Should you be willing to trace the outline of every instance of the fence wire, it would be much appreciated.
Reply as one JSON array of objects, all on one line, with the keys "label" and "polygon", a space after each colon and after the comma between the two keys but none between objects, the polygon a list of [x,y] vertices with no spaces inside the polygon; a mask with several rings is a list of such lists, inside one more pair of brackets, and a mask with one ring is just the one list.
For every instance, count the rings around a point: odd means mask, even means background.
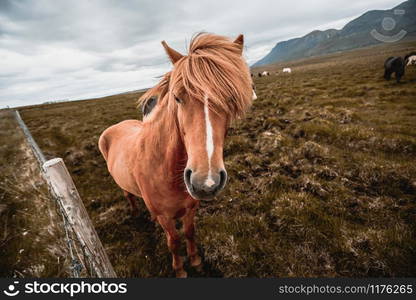
[{"label": "fence wire", "polygon": [[[68,217],[63,208],[62,203],[59,198],[48,184],[48,189],[52,197],[55,201],[58,207],[58,210],[62,218],[63,230],[65,234],[65,240],[68,250],[70,262],[70,272],[74,278],[80,278],[83,273],[90,277],[98,277],[97,273],[94,269],[94,264],[92,260],[92,254],[78,238],[68,220]],[[27,140],[35,157],[38,161],[43,178],[47,181],[45,171],[44,173],[43,165],[46,161],[46,159],[30,132],[17,110],[14,111],[15,117]],[[82,253],[78,253],[77,248],[80,248]]]}]

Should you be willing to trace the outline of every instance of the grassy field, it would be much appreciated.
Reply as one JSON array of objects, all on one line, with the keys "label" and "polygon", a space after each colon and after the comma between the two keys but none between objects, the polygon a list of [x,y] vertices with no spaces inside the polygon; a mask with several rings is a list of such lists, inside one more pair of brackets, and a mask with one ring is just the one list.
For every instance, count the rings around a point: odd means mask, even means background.
[{"label": "grassy field", "polygon": [[[255,79],[258,97],[246,119],[234,123],[226,140],[225,162],[230,179],[224,193],[208,204],[202,204],[197,217],[197,236],[205,267],[199,272],[187,268],[191,277],[239,277],[394,276],[416,276],[416,67],[408,68],[402,84],[382,79],[384,58],[394,55],[402,55],[416,49],[416,42],[398,43],[269,66],[260,70],[280,71],[283,66],[292,68],[293,74],[281,74]],[[139,95],[134,93],[83,101],[28,107],[21,109],[22,116],[47,156],[64,158],[118,275],[124,277],[172,277],[171,260],[162,230],[150,220],[149,214],[141,202],[141,214],[136,218],[131,217],[128,203],[108,173],[97,147],[98,137],[105,128],[122,120],[141,117],[134,104]]]},{"label": "grassy field", "polygon": [[41,176],[38,165],[11,111],[3,110],[0,114],[0,156],[2,160],[0,166],[0,277],[66,277],[70,275],[68,271],[69,260],[67,255],[61,219],[57,213],[55,202],[51,200],[45,183]]}]

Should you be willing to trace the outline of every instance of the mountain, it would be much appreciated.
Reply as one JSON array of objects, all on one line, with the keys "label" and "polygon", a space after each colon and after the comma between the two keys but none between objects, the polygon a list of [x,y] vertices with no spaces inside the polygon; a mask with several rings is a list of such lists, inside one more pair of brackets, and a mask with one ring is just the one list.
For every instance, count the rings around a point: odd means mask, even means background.
[{"label": "mountain", "polygon": [[[255,67],[272,63],[325,54],[357,48],[383,43],[372,36],[371,32],[375,30],[388,38],[397,34],[399,35],[403,29],[407,32],[406,37],[416,37],[416,0],[408,0],[393,8],[388,10],[375,10],[369,11],[345,25],[341,30],[331,29],[323,31],[317,30],[311,32],[305,36],[277,43],[270,53],[252,65]],[[388,28],[389,24],[393,29]]]}]

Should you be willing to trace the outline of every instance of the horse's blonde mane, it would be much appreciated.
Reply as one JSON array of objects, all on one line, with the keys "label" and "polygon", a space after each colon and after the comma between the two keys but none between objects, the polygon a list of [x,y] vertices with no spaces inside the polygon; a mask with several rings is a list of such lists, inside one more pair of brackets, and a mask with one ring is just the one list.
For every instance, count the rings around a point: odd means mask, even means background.
[{"label": "horse's blonde mane", "polygon": [[192,99],[204,102],[207,96],[209,107],[216,112],[224,112],[232,119],[243,116],[252,103],[252,84],[249,69],[242,56],[241,44],[236,43],[225,37],[212,34],[201,33],[192,38],[189,48],[188,54],[175,63],[173,70],[165,75],[163,79],[154,87],[146,92],[138,101],[142,104],[150,97],[154,95],[158,95],[162,105],[167,105],[170,111],[174,110],[175,101],[174,97],[182,95],[185,93]]}]

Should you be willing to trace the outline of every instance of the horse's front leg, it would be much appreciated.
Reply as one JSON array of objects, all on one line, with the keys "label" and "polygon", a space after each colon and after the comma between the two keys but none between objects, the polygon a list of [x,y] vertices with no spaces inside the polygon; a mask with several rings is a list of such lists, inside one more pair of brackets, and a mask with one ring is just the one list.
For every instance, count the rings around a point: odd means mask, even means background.
[{"label": "horse's front leg", "polygon": [[201,259],[197,252],[198,252],[196,245],[195,238],[195,228],[194,219],[196,212],[197,206],[196,206],[189,210],[189,211],[182,219],[185,237],[186,237],[187,250],[188,258],[189,256],[191,266],[196,267],[200,266],[201,264]]},{"label": "horse's front leg", "polygon": [[180,242],[180,237],[176,229],[175,224],[175,220],[173,219],[162,216],[157,216],[157,220],[164,230],[167,238],[167,244],[170,251],[172,255],[173,260],[172,262],[172,266],[176,273],[176,277],[181,278],[186,278],[187,274],[183,267],[183,263],[182,259],[179,254]]}]

